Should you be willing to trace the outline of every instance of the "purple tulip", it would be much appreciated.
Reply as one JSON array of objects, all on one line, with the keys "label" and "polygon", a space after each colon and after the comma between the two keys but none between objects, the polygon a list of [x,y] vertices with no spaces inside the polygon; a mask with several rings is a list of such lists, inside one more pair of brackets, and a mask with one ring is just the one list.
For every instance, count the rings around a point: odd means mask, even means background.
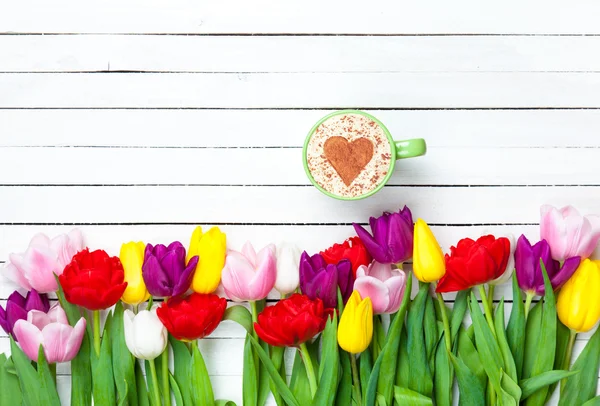
[{"label": "purple tulip", "polygon": [[352,293],[354,283],[351,263],[348,259],[343,259],[336,264],[327,264],[320,254],[316,254],[311,257],[304,251],[301,256],[299,268],[300,274],[300,288],[303,294],[307,295],[312,300],[318,298],[322,300],[325,308],[337,308],[337,289],[340,288],[344,303],[347,301]]},{"label": "purple tulip", "polygon": [[44,312],[48,312],[50,306],[48,298],[46,294],[39,294],[35,289],[31,289],[24,298],[18,291],[14,291],[8,298],[6,306],[6,310],[0,306],[0,325],[7,334],[13,334],[14,325],[19,320],[27,320],[27,313],[31,310],[36,310]]},{"label": "purple tulip", "polygon": [[515,262],[516,274],[519,286],[523,291],[534,293],[539,296],[543,296],[545,292],[542,270],[541,271],[540,259],[542,259],[554,291],[559,288],[573,275],[579,265],[581,257],[573,257],[566,259],[562,265],[557,261],[552,259],[550,247],[547,241],[543,239],[532,246],[527,238],[522,234],[518,240],[515,252]]},{"label": "purple tulip", "polygon": [[369,219],[372,235],[360,225],[353,223],[354,228],[357,234],[374,260],[382,264],[398,264],[403,262],[412,257],[413,247],[414,224],[410,210],[406,205],[402,210],[396,213],[385,212],[378,218],[372,217]]},{"label": "purple tulip", "polygon": [[161,297],[173,297],[181,295],[189,289],[199,258],[196,256],[192,257],[186,267],[186,250],[180,242],[176,241],[171,243],[168,247],[162,244],[153,245],[148,243],[145,250],[144,262],[142,266],[142,275],[149,293],[154,296]]}]

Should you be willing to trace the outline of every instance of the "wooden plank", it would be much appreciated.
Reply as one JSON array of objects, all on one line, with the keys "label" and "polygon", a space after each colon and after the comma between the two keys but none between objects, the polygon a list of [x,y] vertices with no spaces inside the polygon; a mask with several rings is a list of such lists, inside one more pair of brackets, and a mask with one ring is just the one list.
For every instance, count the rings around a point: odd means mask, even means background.
[{"label": "wooden plank", "polygon": [[0,61],[0,71],[9,72],[117,71],[208,72],[478,72],[501,71],[580,71],[600,71],[600,55],[589,51],[600,47],[600,37],[495,36],[473,37],[451,36],[392,36],[388,37],[358,36],[349,37],[295,36],[260,37],[220,36],[139,36],[123,35],[55,36],[1,36],[0,43],[4,56]]},{"label": "wooden plank", "polygon": [[37,108],[41,107],[114,108],[134,107],[141,108],[304,108],[385,107],[408,108],[488,108],[509,107],[513,108],[538,107],[600,107],[600,74],[586,73],[493,72],[489,73],[330,73],[230,74],[157,73],[65,74],[56,73],[40,74],[0,74],[0,108]]},{"label": "wooden plank", "polygon": [[539,219],[539,206],[546,203],[561,206],[572,204],[584,213],[597,212],[597,197],[600,187],[549,187],[539,188],[517,187],[387,187],[372,197],[356,201],[340,201],[328,197],[311,187],[184,187],[65,187],[39,188],[7,186],[0,188],[3,198],[0,202],[0,223],[169,223],[329,223],[365,222],[368,215],[378,215],[385,210],[396,210],[405,204],[414,209],[414,215],[436,224],[506,224],[537,223]]},{"label": "wooden plank", "polygon": [[[50,185],[54,184],[115,185],[143,184],[150,185],[178,184],[211,185],[310,185],[302,164],[302,148],[237,149],[75,148],[0,148],[0,184],[11,185]],[[389,185],[543,185],[566,184],[573,185],[597,185],[600,162],[595,158],[598,154],[597,149],[539,148],[510,148],[430,147],[425,157],[398,161]]]},{"label": "wooden plank", "polygon": [[[37,146],[41,145],[76,146],[195,147],[301,146],[307,133],[316,122],[331,111],[327,110],[123,110],[0,110],[0,146]],[[369,112],[381,120],[397,139],[412,138],[426,138],[429,147],[600,147],[600,137],[596,136],[600,124],[600,110],[370,110]]]},{"label": "wooden plank", "polygon": [[599,33],[597,21],[600,9],[596,1],[584,0],[565,8],[563,3],[534,1],[525,3],[514,0],[485,4],[472,0],[460,0],[451,4],[438,0],[404,3],[387,0],[372,1],[367,8],[357,1],[324,3],[315,1],[275,3],[264,1],[249,3],[241,1],[200,3],[180,0],[165,4],[156,0],[148,1],[135,0],[124,4],[115,0],[109,0],[99,4],[73,4],[65,0],[60,0],[49,4],[39,0],[24,4],[16,3],[0,14],[0,32],[79,33],[286,33],[439,34],[455,33],[466,34],[588,34]]}]

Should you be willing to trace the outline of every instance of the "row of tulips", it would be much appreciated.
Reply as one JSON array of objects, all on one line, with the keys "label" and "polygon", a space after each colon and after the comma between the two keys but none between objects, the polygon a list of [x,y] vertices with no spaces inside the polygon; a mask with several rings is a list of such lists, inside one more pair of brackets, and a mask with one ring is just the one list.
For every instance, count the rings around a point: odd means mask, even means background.
[{"label": "row of tulips", "polygon": [[[425,220],[414,221],[409,208],[370,219],[368,229],[355,223],[356,236],[313,255],[291,244],[269,245],[257,251],[247,242],[240,251],[226,249],[226,236],[215,226],[205,233],[197,226],[186,249],[179,241],[167,245],[130,242],[122,245],[119,257],[85,247],[81,233],[76,230],[52,239],[40,234],[34,237],[24,254],[11,254],[3,273],[26,293],[14,292],[0,311],[0,326],[11,336],[11,356],[0,355],[0,405],[61,405],[56,388],[56,363],[71,361],[71,405],[171,405],[173,398],[176,405],[233,405],[231,401],[216,399],[197,341],[210,335],[224,319],[238,322],[246,331],[243,359],[243,405],[263,406],[271,394],[277,405],[452,405],[454,383],[458,383],[460,405],[546,405],[560,382],[559,405],[598,405],[600,398],[596,396],[600,363],[600,328],[595,331],[574,364],[570,360],[577,334],[593,330],[600,318],[600,262],[589,259],[600,239],[600,217],[580,215],[574,208],[541,207],[540,241],[532,245],[523,234],[516,242],[509,236],[484,235],[476,239],[463,238],[445,255]],[[506,321],[503,298],[495,301],[494,288],[512,280],[513,307]],[[282,299],[270,306],[265,299],[276,288]],[[446,305],[443,295],[456,292],[452,308]],[[52,305],[47,295],[56,293],[59,302]],[[287,376],[286,362],[291,362],[292,377]],[[106,318],[102,327],[101,311],[107,309]]]}]

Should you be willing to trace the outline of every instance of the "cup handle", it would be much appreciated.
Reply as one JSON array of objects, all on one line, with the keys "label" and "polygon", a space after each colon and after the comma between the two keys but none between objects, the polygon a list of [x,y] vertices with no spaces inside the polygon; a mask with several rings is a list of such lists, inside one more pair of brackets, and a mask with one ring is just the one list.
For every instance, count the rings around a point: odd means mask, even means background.
[{"label": "cup handle", "polygon": [[427,149],[425,140],[421,138],[414,138],[416,139],[411,139],[399,141],[395,141],[396,159],[416,157],[421,156],[426,154]]}]

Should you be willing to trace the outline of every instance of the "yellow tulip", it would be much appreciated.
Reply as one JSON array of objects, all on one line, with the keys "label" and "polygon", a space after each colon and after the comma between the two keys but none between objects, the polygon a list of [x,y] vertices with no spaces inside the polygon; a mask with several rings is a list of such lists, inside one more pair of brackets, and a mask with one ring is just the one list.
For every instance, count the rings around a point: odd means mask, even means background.
[{"label": "yellow tulip", "polygon": [[120,260],[123,266],[124,272],[124,280],[128,284],[122,296],[122,301],[128,304],[134,305],[138,305],[148,300],[150,296],[142,276],[142,267],[144,260],[145,243],[141,242],[129,242],[122,244],[120,251]]},{"label": "yellow tulip", "polygon": [[592,329],[596,323],[600,320],[600,260],[593,261],[585,258],[581,263],[573,275],[563,286],[558,294],[557,305],[557,309],[558,317],[564,325],[577,332],[586,332]]},{"label": "yellow tulip", "polygon": [[193,279],[191,287],[196,293],[206,294],[214,292],[218,287],[221,277],[221,273],[225,263],[226,247],[226,234],[221,232],[218,227],[214,227],[204,234],[202,229],[199,225],[193,232],[191,238],[186,261],[187,263],[192,257],[197,255],[199,259]]},{"label": "yellow tulip", "polygon": [[445,273],[445,258],[440,246],[426,222],[419,218],[416,222],[414,228],[413,259],[413,272],[417,279],[422,282],[428,283],[436,281],[443,277]]},{"label": "yellow tulip", "polygon": [[354,290],[344,309],[339,322],[337,337],[340,347],[346,351],[355,354],[363,352],[369,345],[372,339],[373,331],[373,312],[372,303],[369,296],[362,301],[359,292]]}]

